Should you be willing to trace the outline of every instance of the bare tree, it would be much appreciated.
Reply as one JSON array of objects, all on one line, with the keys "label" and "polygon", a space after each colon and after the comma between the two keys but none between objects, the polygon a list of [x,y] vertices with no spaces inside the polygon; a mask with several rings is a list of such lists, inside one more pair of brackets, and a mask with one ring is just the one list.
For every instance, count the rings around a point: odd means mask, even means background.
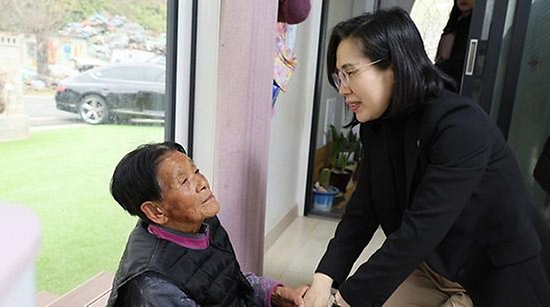
[{"label": "bare tree", "polygon": [[71,0],[0,0],[0,4],[4,9],[0,16],[2,17],[2,26],[13,31],[16,31],[35,36],[37,45],[36,47],[37,53],[36,61],[38,74],[43,75],[49,75],[48,60],[48,42],[51,35],[61,28],[66,21],[70,12]]}]

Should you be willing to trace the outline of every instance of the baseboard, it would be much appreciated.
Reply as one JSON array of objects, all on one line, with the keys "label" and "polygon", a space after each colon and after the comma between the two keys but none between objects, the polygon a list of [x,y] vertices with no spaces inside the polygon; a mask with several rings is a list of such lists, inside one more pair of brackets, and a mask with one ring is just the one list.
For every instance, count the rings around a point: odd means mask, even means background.
[{"label": "baseboard", "polygon": [[296,204],[284,217],[279,220],[276,224],[270,231],[266,233],[264,241],[264,252],[266,252],[275,242],[281,235],[290,225],[298,215],[298,208]]}]

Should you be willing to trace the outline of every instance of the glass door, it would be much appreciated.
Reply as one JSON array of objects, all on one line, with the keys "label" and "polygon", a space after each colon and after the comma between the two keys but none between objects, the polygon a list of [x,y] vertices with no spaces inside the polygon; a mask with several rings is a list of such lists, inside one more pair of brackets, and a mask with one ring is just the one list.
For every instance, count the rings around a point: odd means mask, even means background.
[{"label": "glass door", "polygon": [[514,89],[513,93],[505,83],[502,98],[502,110],[498,121],[506,124],[507,134],[509,143],[517,155],[520,167],[526,179],[527,186],[536,204],[544,210],[546,218],[550,220],[549,196],[533,178],[533,170],[541,153],[546,140],[550,135],[550,74],[550,19],[550,1],[540,0],[524,1],[531,6],[523,4],[523,9],[529,13],[524,33],[522,53],[518,58],[519,64],[515,72],[515,83],[510,87]]},{"label": "glass door", "polygon": [[546,211],[546,216],[550,219],[549,198],[547,194],[534,179],[533,170],[540,155],[545,142],[550,135],[550,91],[548,87],[550,80],[549,50],[550,46],[550,23],[547,18],[550,13],[550,2],[541,0],[526,1],[510,0],[477,0],[474,10],[469,38],[469,47],[466,60],[461,93],[477,101],[490,115],[502,131],[516,155],[528,189],[537,205]]},{"label": "glass door", "polygon": [[472,15],[467,52],[465,60],[461,94],[475,100],[490,114],[495,117],[499,109],[499,85],[504,77],[509,60],[510,33],[516,11],[515,9],[517,0],[500,0],[497,5],[495,0],[477,0]]},{"label": "glass door", "polygon": [[528,1],[508,0],[497,1],[493,0],[477,0],[472,15],[467,52],[464,65],[461,94],[471,98],[480,104],[483,108],[499,126],[507,137],[511,111],[510,106],[506,99],[514,96],[515,88],[521,55],[527,18],[529,14],[530,3]]}]

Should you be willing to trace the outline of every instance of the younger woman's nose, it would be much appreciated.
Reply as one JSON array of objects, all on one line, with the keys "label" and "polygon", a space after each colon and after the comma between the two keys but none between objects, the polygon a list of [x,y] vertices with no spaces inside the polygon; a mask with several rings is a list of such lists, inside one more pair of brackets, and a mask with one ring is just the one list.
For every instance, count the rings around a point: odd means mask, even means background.
[{"label": "younger woman's nose", "polygon": [[342,83],[338,89],[339,94],[343,96],[345,96],[350,93],[351,93],[351,91],[349,87],[350,86],[347,86],[343,84]]}]

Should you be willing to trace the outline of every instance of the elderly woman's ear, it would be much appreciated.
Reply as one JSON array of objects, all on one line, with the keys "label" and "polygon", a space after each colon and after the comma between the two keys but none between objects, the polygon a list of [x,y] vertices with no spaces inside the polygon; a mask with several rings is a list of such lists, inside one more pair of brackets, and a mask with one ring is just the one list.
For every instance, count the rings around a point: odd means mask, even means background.
[{"label": "elderly woman's ear", "polygon": [[168,222],[168,218],[164,213],[163,209],[156,203],[151,201],[145,201],[140,207],[141,210],[149,220],[155,223],[155,224],[162,225],[166,224]]}]

